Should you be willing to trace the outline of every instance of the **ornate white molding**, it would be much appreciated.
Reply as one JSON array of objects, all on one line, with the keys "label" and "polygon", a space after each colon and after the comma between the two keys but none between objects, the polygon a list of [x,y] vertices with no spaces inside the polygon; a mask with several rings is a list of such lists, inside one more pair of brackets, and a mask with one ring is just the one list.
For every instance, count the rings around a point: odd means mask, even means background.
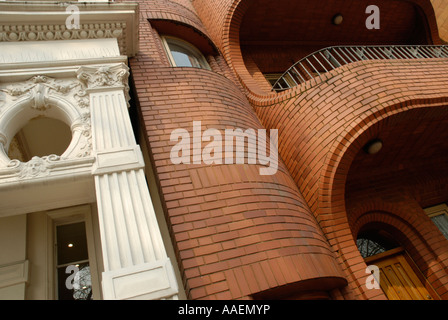
[{"label": "ornate white molding", "polygon": [[[119,3],[102,2],[90,3],[69,2],[56,4],[52,2],[27,2],[25,6],[22,2],[12,2],[4,3],[0,2],[0,42],[46,41],[84,39],[101,39],[116,38],[122,55],[133,56],[138,52],[138,4],[129,2]],[[80,22],[78,29],[70,29],[66,27],[66,21],[70,14],[65,11],[69,5],[78,5]]]},{"label": "ornate white molding", "polygon": [[97,67],[85,66],[81,67],[78,71],[78,78],[87,88],[91,89],[107,87],[109,88],[114,87],[124,87],[127,91],[129,87],[128,85],[129,69],[123,62],[122,64],[112,65],[106,65]]},{"label": "ornate white molding", "polygon": [[[5,129],[10,125],[17,127],[16,121],[25,121],[19,119],[15,119],[15,115],[20,111],[30,119],[37,116],[49,116],[49,110],[60,108],[59,114],[64,114],[71,128],[72,134],[72,141],[69,147],[60,159],[64,160],[88,157],[92,156],[92,135],[90,113],[90,104],[89,95],[86,91],[86,86],[75,77],[71,78],[56,79],[40,73],[22,82],[0,85],[1,104],[0,109],[0,143],[6,151],[13,138],[14,131]],[[26,164],[14,160],[6,163],[6,168],[2,169],[0,175],[18,173],[18,178],[23,179],[47,175],[48,169],[45,165],[56,160],[53,156],[41,158],[34,158]],[[2,158],[8,158],[5,153]],[[17,168],[21,169],[19,174]]]},{"label": "ornate white molding", "polygon": [[120,57],[120,51],[116,39],[93,39],[81,40],[77,39],[44,41],[24,41],[4,42],[0,41],[0,64],[46,63],[50,63],[75,60],[76,61],[94,59],[110,59]]},{"label": "ornate white molding", "polygon": [[124,63],[119,63],[121,64],[98,66],[84,66],[80,67],[77,73],[79,81],[85,86],[86,90],[93,89],[108,89],[123,89],[126,96],[126,100],[129,101],[130,100],[128,79],[130,74],[129,69]]},{"label": "ornate white molding", "polygon": [[89,105],[88,98],[82,83],[75,80],[63,81],[52,78],[45,75],[37,75],[23,82],[8,85],[3,88],[0,84],[0,113],[6,104],[24,97],[33,101],[32,108],[43,111],[49,108],[48,97],[52,94],[58,94],[66,97],[69,93],[73,92],[73,96],[80,108],[87,108]]},{"label": "ornate white molding", "polygon": [[85,24],[79,26],[79,29],[67,29],[65,25],[10,25],[0,25],[0,41],[41,41],[62,40],[85,39],[96,39],[113,38],[122,39],[126,28],[126,22],[119,23],[97,23],[93,25]]},{"label": "ornate white molding", "polygon": [[[144,172],[144,163],[141,150],[136,141],[128,111],[128,87],[129,68],[123,63],[109,62],[104,63],[58,67],[38,66],[28,69],[21,67],[17,70],[0,73],[0,215],[24,213],[92,202],[96,201],[104,267],[103,280],[103,298],[108,299],[176,299],[179,290],[172,265],[166,251],[155,213]],[[53,117],[68,123],[72,132],[72,142],[64,154],[59,156],[34,157],[26,163],[8,158],[5,152],[14,134],[29,120],[39,116]],[[12,77],[4,76],[9,73]]]},{"label": "ornate white molding", "polygon": [[87,157],[91,155],[93,150],[92,139],[91,119],[90,112],[86,112],[81,115],[79,119],[72,124],[72,132],[80,132],[83,139],[78,148],[78,153],[76,153],[76,157],[79,158]]},{"label": "ornate white molding", "polygon": [[60,160],[60,156],[54,155],[40,157],[34,156],[29,162],[23,163],[17,160],[11,160],[7,167],[18,171],[18,175],[19,179],[40,177],[49,175],[50,169],[53,165],[52,164]]},{"label": "ornate white molding", "polygon": [[[77,83],[64,84],[48,77],[43,75],[39,75],[33,77],[26,82],[9,86],[4,89],[0,89],[3,92],[14,98],[18,98],[27,94],[27,98],[33,101],[33,103],[31,107],[37,110],[44,111],[50,107],[48,101],[48,94],[55,93],[65,95],[70,92],[74,88],[81,85]],[[6,97],[4,97],[4,101],[6,101]]]}]

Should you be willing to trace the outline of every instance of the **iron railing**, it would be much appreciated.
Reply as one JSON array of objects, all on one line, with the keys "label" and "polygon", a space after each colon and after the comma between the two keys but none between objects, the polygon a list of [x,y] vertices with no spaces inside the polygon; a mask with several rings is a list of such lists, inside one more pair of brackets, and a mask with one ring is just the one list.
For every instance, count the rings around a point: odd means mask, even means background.
[{"label": "iron railing", "polygon": [[448,58],[448,46],[440,45],[421,45],[417,46],[401,45],[396,45],[392,46],[340,46],[328,47],[315,52],[303,58],[287,70],[273,85],[273,91],[282,91],[299,85],[313,78],[319,77],[323,74],[347,64],[365,60],[408,59]]}]

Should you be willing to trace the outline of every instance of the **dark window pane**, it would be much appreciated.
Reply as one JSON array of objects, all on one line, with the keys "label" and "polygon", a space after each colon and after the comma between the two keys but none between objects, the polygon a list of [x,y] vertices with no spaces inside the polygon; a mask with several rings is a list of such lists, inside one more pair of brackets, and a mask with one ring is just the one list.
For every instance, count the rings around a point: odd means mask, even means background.
[{"label": "dark window pane", "polygon": [[62,225],[57,227],[57,264],[60,265],[84,260],[88,260],[87,242],[84,222],[74,223],[76,224]]},{"label": "dark window pane", "polygon": [[364,258],[370,257],[380,253],[382,253],[398,247],[398,244],[392,240],[390,236],[387,237],[379,235],[376,231],[371,231],[366,233],[359,235],[357,241],[356,240],[358,249],[363,257]]},{"label": "dark window pane", "polygon": [[432,217],[431,219],[436,225],[446,238],[448,239],[448,217],[446,214],[442,214]]},{"label": "dark window pane", "polygon": [[67,271],[67,267],[62,267],[58,268],[58,296],[59,300],[88,300],[92,299],[92,287],[90,270],[88,262],[87,263],[77,265],[77,270],[73,271],[73,269]]}]

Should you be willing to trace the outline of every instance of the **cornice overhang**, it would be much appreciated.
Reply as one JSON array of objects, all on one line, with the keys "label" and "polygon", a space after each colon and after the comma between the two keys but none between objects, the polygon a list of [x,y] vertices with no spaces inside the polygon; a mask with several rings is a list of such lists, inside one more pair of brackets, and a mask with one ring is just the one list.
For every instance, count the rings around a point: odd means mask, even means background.
[{"label": "cornice overhang", "polygon": [[[29,41],[48,41],[63,40],[116,38],[121,54],[130,57],[135,56],[138,51],[138,25],[139,21],[138,4],[130,2],[119,3],[109,2],[41,2],[35,1],[21,2],[16,1],[12,2],[2,2],[0,4],[0,42]],[[79,28],[72,29],[66,28],[66,20],[72,13],[65,11],[69,5],[75,5],[79,10]]]}]

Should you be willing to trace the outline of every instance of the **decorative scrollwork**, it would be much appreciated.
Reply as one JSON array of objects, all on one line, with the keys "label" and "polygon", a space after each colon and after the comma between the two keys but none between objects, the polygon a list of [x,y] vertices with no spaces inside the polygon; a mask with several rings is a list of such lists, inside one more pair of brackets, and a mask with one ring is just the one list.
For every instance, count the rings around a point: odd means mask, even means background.
[{"label": "decorative scrollwork", "polygon": [[81,24],[79,29],[69,29],[64,25],[44,25],[40,26],[16,25],[0,25],[0,41],[43,41],[58,40],[81,39],[93,39],[116,38],[122,51],[125,52],[124,36],[126,32],[126,22],[118,22],[116,23]]},{"label": "decorative scrollwork", "polygon": [[72,95],[80,108],[85,108],[89,106],[89,100],[87,92],[82,87],[84,86],[78,81],[74,81],[64,82],[60,80],[54,79],[44,75],[38,75],[22,83],[9,86],[0,90],[0,112],[7,99],[7,95],[15,99],[20,98],[26,95],[33,101],[31,107],[39,111],[43,111],[49,108],[48,97],[51,94],[57,94],[66,96],[77,88],[79,89]]},{"label": "decorative scrollwork", "polygon": [[91,89],[100,87],[123,86],[128,87],[128,81],[129,71],[127,66],[123,64],[110,66],[90,67],[83,67],[79,70],[78,74],[78,78],[86,87]]},{"label": "decorative scrollwork", "polygon": [[62,159],[57,155],[50,155],[42,157],[35,156],[29,161],[25,163],[15,159],[10,161],[7,168],[14,169],[18,169],[18,177],[21,179],[39,177],[48,175],[50,172],[50,167],[52,162],[56,162]]},{"label": "decorative scrollwork", "polygon": [[37,75],[32,78],[24,83],[17,85],[10,86],[4,89],[0,89],[4,93],[16,98],[20,97],[27,94],[29,98],[33,100],[32,108],[43,111],[49,108],[48,99],[48,95],[53,92],[65,95],[71,91],[74,87],[79,86],[79,83],[72,83],[67,85],[60,83],[56,80],[43,75]]},{"label": "decorative scrollwork", "polygon": [[91,120],[90,113],[87,112],[82,114],[80,118],[72,125],[72,130],[81,132],[82,139],[83,139],[78,148],[78,151],[75,157],[80,158],[90,156],[93,149],[92,142]]}]

